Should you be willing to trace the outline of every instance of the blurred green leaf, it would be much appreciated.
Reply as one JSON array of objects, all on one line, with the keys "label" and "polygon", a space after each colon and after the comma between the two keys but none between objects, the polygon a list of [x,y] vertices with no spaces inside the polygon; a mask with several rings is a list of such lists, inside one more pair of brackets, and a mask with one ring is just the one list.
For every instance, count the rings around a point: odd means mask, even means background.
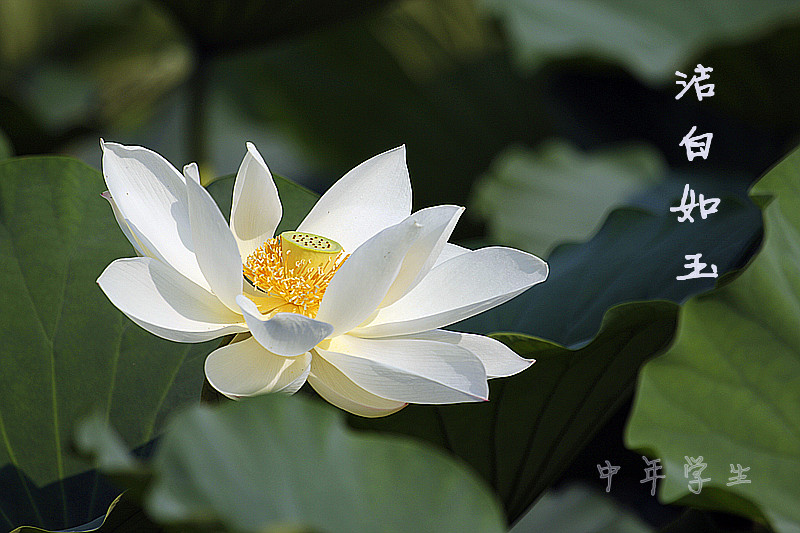
[{"label": "blurred green leaf", "polygon": [[653,529],[639,519],[634,514],[619,506],[608,495],[585,486],[576,484],[554,491],[545,492],[532,508],[515,525],[509,533],[531,533],[545,531],[563,533],[654,533]]},{"label": "blurred green leaf", "polygon": [[0,428],[3,436],[0,452],[0,522],[10,529],[23,524],[58,529],[82,524],[104,513],[118,492],[111,489],[87,464],[70,454],[69,443],[74,423],[95,407],[122,429],[126,441],[141,446],[159,432],[165,415],[175,407],[198,397],[203,381],[203,359],[214,343],[194,345],[170,343],[145,332],[114,308],[94,282],[102,271],[114,258],[135,255],[116,224],[107,203],[98,194],[105,189],[100,173],[73,159],[49,157],[6,160],[0,163],[0,286],[4,303],[0,310],[3,352],[0,358]]},{"label": "blurred green leaf", "polygon": [[270,43],[292,36],[321,28],[364,13],[375,7],[385,4],[389,0],[369,0],[356,3],[345,0],[325,1],[318,0],[286,1],[279,2],[260,0],[249,0],[237,2],[214,0],[204,2],[200,8],[196,2],[189,0],[157,0],[169,10],[198,48],[212,52]]},{"label": "blurred green leaf", "polygon": [[407,144],[416,207],[443,203],[466,204],[471,182],[488,167],[497,152],[514,142],[536,143],[549,130],[534,82],[518,75],[499,45],[490,25],[479,17],[469,0],[449,0],[440,2],[403,2],[365,23],[346,24],[222,64],[217,74],[237,101],[243,103],[251,116],[290,133],[327,166],[330,179],[342,174],[357,163],[393,147]]},{"label": "blurred green leaf", "polygon": [[[150,467],[155,479],[144,501],[148,513],[161,523],[179,526],[208,525],[228,531],[259,532],[272,528],[337,532],[506,531],[498,504],[476,476],[440,452],[407,439],[353,432],[345,427],[342,411],[299,397],[266,395],[214,408],[199,406],[179,415],[162,438]],[[102,459],[108,437],[95,430],[101,421],[93,420],[89,431],[83,431],[87,447]]]},{"label": "blurred green leaf", "polygon": [[621,64],[647,83],[664,82],[673,77],[676,69],[687,68],[697,55],[709,47],[752,39],[783,24],[796,22],[800,16],[800,4],[792,0],[708,0],[675,4],[654,0],[581,0],[570,2],[554,2],[547,0],[481,0],[481,4],[502,21],[514,48],[519,63],[526,69],[535,69],[552,57],[591,56]]},{"label": "blurred green leaf", "polygon": [[[765,517],[778,532],[800,531],[800,490],[797,485],[800,469],[800,327],[800,150],[796,150],[770,171],[751,190],[752,197],[763,207],[765,237],[760,251],[741,274],[711,292],[694,297],[682,307],[676,342],[667,353],[644,366],[626,436],[627,445],[660,458],[667,476],[661,485],[660,498],[664,501],[720,509],[759,519]],[[708,465],[702,476],[710,478],[699,495],[689,494],[686,479],[681,476],[686,456],[701,456]],[[751,469],[746,474],[751,483],[730,485],[732,464]]]},{"label": "blurred green leaf", "polygon": [[78,0],[70,2],[75,12],[63,13],[65,0],[46,2],[51,8],[47,21],[40,21],[45,27],[56,26],[47,32],[48,46],[44,46],[20,65],[11,65],[5,71],[0,64],[0,126],[6,130],[19,154],[37,154],[64,150],[63,144],[97,131],[108,133],[109,127],[124,130],[140,125],[153,116],[164,96],[186,80],[192,66],[192,55],[164,13],[148,2],[133,0],[113,2],[113,9],[96,0]]},{"label": "blurred green leaf", "polygon": [[612,208],[622,204],[655,183],[665,172],[664,164],[659,154],[648,146],[634,145],[603,150],[584,154],[565,141],[550,141],[531,151],[520,148],[510,148],[497,157],[488,174],[475,186],[474,203],[477,209],[488,221],[489,239],[522,249],[540,255],[547,255],[556,244],[568,241],[583,241],[589,238]]},{"label": "blurred green leaf", "polygon": [[193,66],[193,60],[190,50],[162,11],[153,8],[149,3],[139,2],[120,10],[116,18],[96,24],[83,26],[74,40],[80,43],[57,61],[46,63],[39,69],[31,87],[35,92],[33,101],[43,117],[56,117],[64,112],[52,108],[57,102],[62,104],[63,97],[53,97],[66,87],[72,89],[72,98],[82,98],[85,107],[76,109],[72,121],[89,120],[125,129],[140,124],[152,114],[163,96],[187,80]]},{"label": "blurred green leaf", "polygon": [[513,377],[490,381],[490,401],[482,404],[464,404],[444,406],[412,405],[389,417],[377,419],[350,417],[351,425],[365,429],[375,429],[416,436],[450,450],[473,467],[489,482],[502,500],[510,523],[520,517],[543,491],[555,481],[593,435],[624,401],[632,390],[638,369],[647,359],[667,346],[672,339],[677,309],[676,304],[655,301],[624,304],[609,310],[597,335],[584,347],[572,350],[552,342],[517,334],[499,334],[493,335],[523,357],[538,360],[531,368]]},{"label": "blurred green leaf", "polygon": [[117,0],[110,2],[103,0],[68,0],[24,1],[7,0],[0,2],[0,65],[4,64],[14,67],[19,66],[64,38],[71,36],[73,31],[82,25],[105,21],[137,0]]}]

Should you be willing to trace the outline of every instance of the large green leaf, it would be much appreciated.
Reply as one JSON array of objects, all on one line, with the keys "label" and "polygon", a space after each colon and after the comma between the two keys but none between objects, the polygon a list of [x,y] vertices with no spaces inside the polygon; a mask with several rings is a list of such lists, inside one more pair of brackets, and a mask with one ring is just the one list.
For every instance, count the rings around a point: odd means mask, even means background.
[{"label": "large green leaf", "polygon": [[[216,342],[195,345],[171,343],[155,337],[136,326],[110,304],[94,281],[113,259],[135,255],[116,224],[107,203],[98,195],[105,187],[98,172],[72,159],[50,157],[8,160],[0,163],[0,215],[2,223],[0,289],[5,302],[0,313],[3,349],[0,361],[0,433],[3,437],[0,452],[0,522],[12,528],[23,524],[57,530],[85,523],[104,513],[117,493],[69,452],[69,438],[75,422],[94,408],[100,408],[108,420],[121,428],[124,439],[134,447],[144,444],[160,431],[164,416],[176,406],[199,398],[203,380],[203,359]],[[316,195],[282,178],[276,177],[284,208],[282,227],[294,229],[316,200]],[[233,177],[214,182],[210,188],[225,212],[229,212]]]},{"label": "large green leaf", "polygon": [[410,434],[440,445],[468,462],[490,483],[503,501],[509,522],[519,518],[542,491],[555,481],[602,424],[626,399],[632,390],[639,365],[672,341],[677,306],[668,302],[642,302],[622,305],[609,310],[596,337],[584,347],[572,350],[551,342],[517,334],[497,334],[498,338],[524,357],[537,359],[537,363],[527,370],[511,378],[490,381],[490,401],[482,404],[465,404],[446,406],[410,406],[396,414],[382,419],[351,418],[351,424],[358,427]]},{"label": "large green leaf", "polygon": [[652,533],[654,530],[639,519],[635,515],[618,505],[605,493],[576,484],[545,493],[527,513],[515,525],[509,533],[557,532],[562,533]]},{"label": "large green leaf", "polygon": [[118,425],[131,445],[143,445],[159,431],[165,414],[178,405],[198,396],[203,380],[202,360],[213,344],[188,345],[166,342],[140,329],[115,309],[94,281],[112,260],[134,254],[115,222],[108,205],[98,194],[105,188],[100,173],[75,160],[63,158],[31,158],[0,161],[0,293],[4,294],[0,315],[3,348],[0,360],[0,427],[2,438],[0,449],[0,521],[6,526],[33,525],[56,530],[84,523],[104,513],[115,493],[69,451],[69,439],[75,422],[93,408],[101,409],[105,417]]},{"label": "large green leaf", "polygon": [[638,145],[614,148],[583,154],[565,141],[550,141],[531,151],[517,147],[507,150],[496,159],[487,175],[476,185],[474,203],[478,211],[488,220],[489,239],[542,255],[549,253],[554,245],[567,241],[583,241],[589,238],[612,208],[621,205],[662,178],[665,170],[663,161],[657,152],[648,146]]},{"label": "large green leaf", "polygon": [[[267,395],[213,408],[198,406],[178,416],[159,444],[153,462],[143,467],[152,470],[153,480],[145,495],[145,508],[160,523],[174,525],[200,524],[221,525],[225,531],[248,532],[281,531],[377,532],[462,531],[500,532],[506,530],[498,504],[473,473],[438,451],[406,439],[370,434],[356,433],[346,428],[341,410],[299,397]],[[103,424],[97,417],[82,425],[77,438],[82,447],[104,459],[107,453],[111,455],[109,462],[119,464],[119,453]],[[120,477],[131,467],[120,466],[106,469]]]},{"label": "large green leaf", "polygon": [[[768,173],[751,190],[753,197],[762,207],[765,225],[763,246],[743,273],[711,292],[690,299],[680,311],[680,324],[674,346],[667,353],[644,366],[626,436],[627,446],[646,451],[661,459],[667,477],[661,484],[660,498],[664,501],[721,509],[758,518],[765,517],[778,532],[800,531],[800,491],[796,482],[800,475],[800,267],[800,150],[795,151]],[[709,479],[699,495],[688,494],[687,479],[682,475],[686,456],[702,456],[707,466],[702,476]],[[747,475],[751,483],[728,486],[731,464],[751,468]]]},{"label": "large green leaf", "polygon": [[705,48],[722,43],[740,42],[746,39],[751,39],[788,20],[795,21],[800,17],[800,5],[793,0],[706,0],[678,5],[658,0],[580,0],[569,2],[553,2],[549,0],[480,0],[483,5],[502,20],[514,46],[520,63],[528,68],[536,68],[549,58],[582,55],[607,59],[621,64],[646,81],[664,81],[673,76],[676,69],[688,67],[690,61]]}]

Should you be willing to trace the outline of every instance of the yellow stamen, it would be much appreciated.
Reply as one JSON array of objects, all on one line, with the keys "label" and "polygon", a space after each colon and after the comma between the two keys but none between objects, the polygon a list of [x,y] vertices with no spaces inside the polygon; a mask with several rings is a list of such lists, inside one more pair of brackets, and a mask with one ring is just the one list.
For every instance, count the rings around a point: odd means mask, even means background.
[{"label": "yellow stamen", "polygon": [[280,312],[293,312],[314,318],[319,310],[319,306],[329,283],[338,269],[349,256],[343,255],[341,246],[332,240],[311,234],[295,232],[285,232],[278,237],[270,239],[249,255],[243,267],[244,276],[258,289],[266,293],[262,311],[270,315]]}]

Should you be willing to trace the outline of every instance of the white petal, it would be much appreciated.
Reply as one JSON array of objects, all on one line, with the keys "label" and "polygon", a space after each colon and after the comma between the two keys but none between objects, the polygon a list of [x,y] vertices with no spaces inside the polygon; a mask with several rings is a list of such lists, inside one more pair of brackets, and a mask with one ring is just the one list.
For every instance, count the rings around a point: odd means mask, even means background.
[{"label": "white petal", "polygon": [[113,304],[143,328],[159,336],[178,342],[200,342],[228,334],[247,331],[241,316],[232,312],[212,294],[185,277],[169,266],[155,259],[143,257],[116,260],[109,265],[97,280],[101,288]]},{"label": "white petal", "polygon": [[142,241],[134,232],[129,222],[125,220],[109,191],[105,191],[100,195],[109,202],[116,221],[126,237],[134,248],[139,256],[145,256],[154,257],[151,252],[148,251]]},{"label": "white petal", "polygon": [[[267,392],[277,392],[287,394],[295,394],[305,384],[310,373],[311,366],[310,365],[311,358],[309,351],[308,360],[308,364],[305,365],[305,368],[302,373],[296,374],[293,380],[280,387],[270,391],[263,389],[258,391],[254,394],[261,394]],[[306,357],[302,355],[298,357]]]},{"label": "white petal", "polygon": [[453,344],[420,340],[398,339],[362,339],[348,335],[333,338],[327,350],[317,348],[316,353],[335,366],[356,384],[371,393],[381,397],[400,402],[438,404],[486,400],[488,396],[488,387],[485,370],[480,360],[468,351]]},{"label": "white petal", "polygon": [[210,384],[221,393],[229,397],[239,397],[274,392],[294,393],[302,386],[310,370],[311,354],[305,353],[296,357],[283,357],[267,351],[255,338],[251,337],[246,340],[221,347],[212,352],[205,361],[205,374]]},{"label": "white petal", "polygon": [[269,351],[282,356],[296,356],[308,351],[332,333],[333,328],[330,324],[301,315],[292,313],[279,313],[268,319],[259,312],[255,304],[247,297],[239,295],[236,300],[244,315],[247,324],[252,334],[261,345]]},{"label": "white petal", "polygon": [[432,268],[436,260],[445,246],[464,209],[463,207],[443,205],[424,209],[414,213],[413,217],[422,227],[421,233],[408,250],[397,276],[379,307],[383,307],[395,302],[419,283]]},{"label": "white petal", "polygon": [[452,243],[446,243],[444,247],[434,263],[434,268],[438,266],[442,263],[459,255],[470,252],[471,250]]},{"label": "white petal", "polygon": [[371,158],[350,171],[339,180],[322,196],[296,230],[316,234],[332,239],[340,244],[347,252],[351,252],[378,232],[405,219],[411,213],[411,186],[405,158],[405,147],[401,146]]},{"label": "white petal", "polygon": [[107,186],[123,218],[138,229],[152,255],[163,260],[179,272],[199,285],[208,288],[194,254],[188,210],[185,181],[182,175],[168,162],[156,153],[138,146],[125,146],[115,143],[101,141],[103,152],[102,166]]},{"label": "white petal", "polygon": [[356,249],[338,270],[328,286],[319,307],[317,318],[335,326],[334,334],[341,334],[364,321],[373,313],[383,299],[397,275],[406,254],[423,229],[412,215],[399,224],[386,228]]},{"label": "white petal", "polygon": [[193,243],[198,263],[202,273],[215,295],[234,312],[240,311],[235,298],[242,293],[243,276],[242,271],[242,262],[236,241],[226,221],[212,197],[200,183],[197,164],[193,163],[183,168],[186,175],[186,186]]},{"label": "white petal", "polygon": [[442,327],[477,314],[505,302],[536,284],[545,280],[548,272],[546,263],[537,257],[515,249],[500,247],[488,247],[459,255],[437,266],[413,289],[392,305],[379,309],[377,313],[368,323],[352,330],[352,334],[367,337],[381,337],[416,333]]},{"label": "white petal", "polygon": [[339,370],[316,353],[313,354],[311,366],[311,372],[308,377],[308,382],[320,396],[332,404],[344,410],[357,415],[367,417],[379,417],[388,415],[398,411],[407,405],[407,403],[389,400],[370,393],[357,385]]},{"label": "white petal", "polygon": [[487,336],[438,329],[406,336],[392,337],[393,338],[401,338],[416,339],[450,343],[468,350],[481,360],[486,370],[487,378],[494,378],[511,376],[524,370],[531,366],[536,360],[524,359],[504,344]]},{"label": "white petal", "polygon": [[247,151],[236,176],[233,193],[230,227],[237,241],[242,259],[246,259],[252,252],[268,239],[272,238],[282,216],[282,208],[277,189],[271,174],[265,162],[253,144],[247,142]]}]

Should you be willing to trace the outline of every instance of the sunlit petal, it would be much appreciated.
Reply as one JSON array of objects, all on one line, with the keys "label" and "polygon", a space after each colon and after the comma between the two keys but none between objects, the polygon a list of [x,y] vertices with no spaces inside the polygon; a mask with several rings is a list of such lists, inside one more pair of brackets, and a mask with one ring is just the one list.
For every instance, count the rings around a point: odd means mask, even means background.
[{"label": "sunlit petal", "polygon": [[311,371],[308,377],[308,382],[323,399],[344,410],[357,415],[367,417],[379,417],[388,415],[398,411],[407,405],[406,403],[386,399],[368,392],[357,385],[341,371],[323,358],[315,353],[311,365]]},{"label": "sunlit petal", "polygon": [[321,235],[338,242],[349,253],[380,231],[405,219],[411,213],[411,188],[405,154],[405,147],[401,146],[378,155],[366,161],[350,171],[339,180],[322,196],[297,229],[298,231]]},{"label": "sunlit petal", "polygon": [[124,220],[130,221],[147,241],[148,248],[154,256],[161,259],[198,285],[209,288],[195,257],[191,233],[185,182],[184,178],[170,163],[154,152],[138,146],[125,146],[115,143],[101,141],[103,152],[102,166],[107,186]]},{"label": "sunlit petal", "polygon": [[398,274],[380,305],[382,307],[389,305],[401,297],[418,284],[431,269],[443,249],[464,209],[463,207],[443,205],[424,209],[414,213],[413,217],[422,227],[420,234],[413,242],[404,259]]},{"label": "sunlit petal", "polygon": [[181,342],[200,342],[228,334],[247,331],[241,315],[232,312],[207,290],[188,279],[171,267],[153,258],[142,257],[116,260],[107,267],[98,279],[98,283],[112,303],[135,322],[152,333],[170,340]]},{"label": "sunlit petal", "polygon": [[301,387],[310,371],[311,353],[305,353],[295,357],[286,357],[268,352],[255,338],[251,338],[221,347],[212,352],[205,361],[205,373],[209,383],[217,390],[228,397],[240,397],[272,392],[294,393]]},{"label": "sunlit petal", "polygon": [[507,377],[515,374],[529,367],[536,361],[522,358],[504,344],[487,336],[438,329],[405,336],[391,337],[397,339],[416,339],[450,343],[468,350],[482,361],[488,378]]},{"label": "sunlit petal", "polygon": [[547,276],[547,264],[537,257],[515,249],[500,247],[489,247],[459,255],[437,266],[413,289],[392,305],[379,309],[377,314],[367,324],[353,329],[352,334],[367,337],[380,337],[416,333],[442,327],[477,314],[509,300],[532,286],[545,280]]},{"label": "sunlit petal", "polygon": [[363,244],[345,261],[329,284],[320,305],[317,318],[333,325],[335,329],[334,334],[342,334],[362,322],[375,311],[394,281],[409,249],[423,229],[412,215],[401,223],[381,231]]},{"label": "sunlit petal", "polygon": [[240,311],[235,298],[242,293],[242,262],[236,241],[227,223],[213,199],[200,182],[196,164],[186,165],[184,171],[187,176],[186,185],[192,236],[196,255],[199,266],[212,291],[225,305],[235,312]]},{"label": "sunlit petal", "polygon": [[266,240],[272,238],[282,216],[282,208],[277,189],[271,174],[265,162],[252,143],[247,143],[247,151],[236,176],[233,192],[230,227],[237,241],[241,257],[245,259]]},{"label": "sunlit petal", "polygon": [[437,404],[487,400],[488,394],[485,369],[479,359],[467,350],[453,344],[421,340],[399,339],[364,339],[343,335],[333,339],[327,349],[316,348],[316,353],[340,370],[356,384],[371,393],[381,397],[400,402]]}]

